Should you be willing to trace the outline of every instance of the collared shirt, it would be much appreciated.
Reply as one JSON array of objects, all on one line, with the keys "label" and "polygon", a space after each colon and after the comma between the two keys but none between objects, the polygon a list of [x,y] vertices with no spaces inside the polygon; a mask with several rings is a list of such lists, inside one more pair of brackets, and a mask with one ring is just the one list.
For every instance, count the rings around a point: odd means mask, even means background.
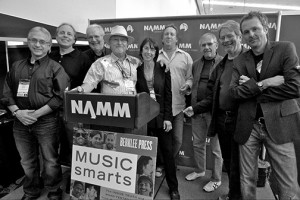
[{"label": "collared shirt", "polygon": [[165,60],[167,65],[170,69],[171,74],[172,100],[172,106],[173,116],[175,116],[179,113],[184,109],[186,105],[185,100],[185,96],[180,94],[180,89],[184,84],[188,84],[192,89],[192,83],[193,79],[192,74],[192,67],[193,61],[190,55],[186,52],[182,50],[177,47],[177,48],[171,58],[169,59],[166,52],[162,49],[160,50],[159,54],[158,61],[163,60]]},{"label": "collared shirt", "polygon": [[[4,84],[3,95],[2,102],[4,102],[6,106],[17,105],[21,109],[33,109],[35,110],[40,108],[47,104],[53,111],[62,106],[63,100],[63,94],[65,89],[69,84],[69,78],[62,66],[47,56],[46,56],[36,61],[33,65],[30,62],[30,58],[15,62],[12,66],[9,72],[6,77],[6,80]],[[19,80],[23,79],[27,79],[31,82],[29,84],[28,97],[17,97],[17,93],[19,84]]]},{"label": "collared shirt", "polygon": [[78,86],[82,85],[82,83],[87,72],[90,67],[91,64],[87,55],[83,53],[77,49],[75,49],[71,52],[63,55],[60,54],[59,50],[57,51],[51,52],[50,57],[57,62],[61,64],[66,72],[69,76],[71,80],[70,88],[68,89],[72,89]]},{"label": "collared shirt", "polygon": [[[88,84],[95,88],[96,88],[98,83],[101,82],[101,93],[112,94],[132,94],[132,89],[134,90],[133,92],[136,93],[135,89],[135,85],[137,78],[137,74],[136,70],[140,62],[137,58],[127,55],[123,61],[116,56],[112,53],[111,54],[101,58],[97,60],[93,63],[86,76],[83,82]],[[133,84],[133,88],[130,88],[131,90],[128,90],[128,85],[126,85],[126,81],[132,81],[134,85]]]}]

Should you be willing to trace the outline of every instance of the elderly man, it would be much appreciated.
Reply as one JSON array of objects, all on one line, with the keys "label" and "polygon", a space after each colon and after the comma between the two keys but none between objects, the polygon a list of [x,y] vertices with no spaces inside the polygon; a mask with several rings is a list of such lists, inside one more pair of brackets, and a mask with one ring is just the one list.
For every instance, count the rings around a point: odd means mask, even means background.
[{"label": "elderly man", "polygon": [[251,47],[250,51],[244,53],[235,60],[230,91],[233,97],[239,101],[238,119],[234,137],[239,144],[240,154],[241,186],[242,195],[243,199],[256,199],[256,185],[258,165],[258,158],[262,143],[266,148],[277,185],[277,192],[280,199],[299,199],[299,186],[297,180],[297,168],[295,151],[293,141],[299,136],[300,124],[300,107],[297,101],[300,95],[300,75],[297,69],[299,65],[299,61],[294,44],[290,42],[273,42],[268,40],[268,20],[266,16],[259,12],[252,11],[244,16],[240,23],[242,33],[244,41]]},{"label": "elderly man", "polygon": [[229,179],[229,194],[218,197],[221,199],[237,200],[241,198],[239,164],[238,144],[233,139],[233,135],[237,118],[237,103],[229,94],[229,89],[233,68],[233,61],[243,50],[241,43],[242,37],[239,24],[235,21],[229,20],[219,26],[218,33],[220,42],[227,54],[220,62],[212,73],[207,85],[206,96],[203,100],[184,110],[184,113],[190,116],[195,114],[204,113],[211,110],[212,112],[212,118],[208,134],[210,136],[214,136],[218,134],[223,160]]},{"label": "elderly man", "polygon": [[[61,168],[58,162],[58,149],[59,145],[57,132],[58,122],[58,108],[62,106],[63,100],[63,93],[69,82],[69,78],[65,72],[61,65],[49,58],[47,54],[50,50],[52,42],[50,33],[44,28],[40,27],[33,27],[28,34],[28,46],[31,52],[31,56],[27,59],[15,62],[7,75],[5,85],[4,83],[3,97],[2,101],[7,105],[15,118],[13,129],[14,136],[17,148],[21,157],[21,163],[25,173],[25,178],[23,186],[24,194],[21,200],[30,200],[39,198],[43,185],[49,190],[48,197],[52,200],[60,200],[63,192],[60,188],[60,182],[62,178]],[[40,168],[39,155],[39,149],[41,150],[41,154],[43,161],[43,166]],[[43,169],[42,175],[40,172],[41,168]]]},{"label": "elderly man", "polygon": [[88,56],[91,63],[91,64],[96,61],[96,60],[109,54],[108,52],[109,52],[107,48],[106,49],[104,45],[104,41],[103,37],[105,34],[104,30],[102,26],[97,24],[91,24],[93,25],[89,25],[86,30],[86,36],[89,43],[90,49],[89,49],[83,52]]},{"label": "elderly man", "polygon": [[[191,104],[194,105],[198,102],[205,98],[206,89],[209,78],[212,72],[216,66],[223,58],[217,54],[218,43],[215,35],[211,33],[207,33],[202,35],[199,41],[200,52],[204,55],[193,63],[192,73],[193,75],[193,86],[192,91]],[[205,176],[206,166],[206,140],[208,128],[210,124],[211,120],[211,112],[207,112],[192,116],[191,120],[192,124],[193,144],[194,154],[194,158],[196,165],[195,171],[187,175],[185,179],[189,181]],[[223,161],[222,157],[219,143],[218,136],[210,137],[210,144],[212,156],[213,161],[211,181],[206,184],[203,188],[206,192],[211,192],[217,189],[221,184],[222,169]]]},{"label": "elderly man", "polygon": [[98,83],[101,82],[101,93],[112,94],[136,94],[135,84],[137,80],[136,68],[137,68],[140,61],[136,58],[132,56],[126,54],[128,47],[134,40],[134,38],[128,35],[126,29],[122,26],[117,25],[112,28],[111,33],[104,36],[104,40],[109,44],[112,51],[111,54],[101,58],[94,62],[87,73],[82,85],[77,88],[78,92],[91,92],[95,87],[96,89]]}]

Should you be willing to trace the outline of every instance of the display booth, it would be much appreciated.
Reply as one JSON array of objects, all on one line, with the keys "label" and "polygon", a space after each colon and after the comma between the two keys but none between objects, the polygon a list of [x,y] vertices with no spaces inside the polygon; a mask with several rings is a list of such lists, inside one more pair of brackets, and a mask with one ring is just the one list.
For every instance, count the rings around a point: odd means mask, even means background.
[{"label": "display booth", "polygon": [[[147,136],[147,123],[159,114],[159,104],[155,101],[146,93],[142,93],[135,95],[110,95],[91,93],[82,94],[75,92],[65,92],[64,105],[64,116],[66,121],[78,124],[73,130],[73,140],[70,195],[75,198],[85,198],[93,196],[97,199],[154,199],[154,193],[155,175],[157,146],[157,138]],[[90,125],[91,128],[83,128],[83,124]],[[152,170],[143,170],[145,165]]]}]

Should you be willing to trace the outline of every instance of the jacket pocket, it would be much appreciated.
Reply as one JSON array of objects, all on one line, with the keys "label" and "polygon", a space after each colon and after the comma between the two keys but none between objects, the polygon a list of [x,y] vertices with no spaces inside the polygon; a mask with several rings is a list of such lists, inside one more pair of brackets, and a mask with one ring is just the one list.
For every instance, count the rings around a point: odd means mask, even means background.
[{"label": "jacket pocket", "polygon": [[285,116],[290,115],[295,113],[300,112],[300,108],[298,103],[296,99],[289,99],[291,100],[286,100],[282,102],[280,110],[281,114],[281,116]]}]

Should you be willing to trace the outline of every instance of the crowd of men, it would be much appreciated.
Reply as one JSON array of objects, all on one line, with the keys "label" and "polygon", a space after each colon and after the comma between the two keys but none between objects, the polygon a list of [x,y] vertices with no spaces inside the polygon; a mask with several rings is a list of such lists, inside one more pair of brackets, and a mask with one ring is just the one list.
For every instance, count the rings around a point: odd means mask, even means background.
[{"label": "crowd of men", "polygon": [[[172,153],[175,160],[182,143],[183,128],[185,115],[192,118],[192,128],[195,169],[185,177],[188,182],[205,176],[206,168],[206,137],[210,138],[211,150],[213,162],[211,180],[202,187],[205,192],[214,192],[222,183],[221,177],[223,163],[229,178],[229,192],[218,199],[239,200],[256,199],[256,187],[258,164],[258,158],[263,145],[266,149],[274,177],[276,190],[279,199],[300,199],[295,150],[293,141],[299,137],[300,123],[300,81],[299,62],[294,43],[270,41],[268,37],[268,19],[263,13],[252,11],[242,18],[240,22],[229,20],[220,25],[216,34],[209,33],[199,36],[200,57],[194,62],[188,53],[178,48],[178,31],[175,25],[167,25],[162,33],[162,48],[157,53],[154,49],[144,50],[157,55],[157,61],[166,67],[166,73],[171,73],[172,123],[165,126],[171,134]],[[29,31],[27,41],[31,54],[28,58],[14,63],[7,75],[4,86],[2,103],[6,105],[15,117],[13,131],[17,148],[21,157],[21,163],[25,173],[23,200],[37,199],[40,195],[43,187],[48,189],[48,200],[60,200],[62,196],[61,182],[62,174],[59,159],[71,164],[72,130],[74,124],[62,120],[63,93],[66,89],[75,90],[81,93],[95,91],[108,94],[136,94],[137,69],[143,62],[143,58],[136,58],[127,54],[128,46],[134,39],[128,35],[124,27],[120,26],[113,27],[110,33],[106,34],[100,25],[88,25],[86,33],[90,49],[82,52],[75,48],[76,32],[72,24],[64,23],[57,28],[56,34],[59,50],[51,53],[52,39],[51,34],[43,27],[34,27]],[[174,170],[175,184],[169,186],[171,199],[180,199],[179,190],[189,190],[189,188],[179,188],[175,170]],[[216,53],[220,44],[227,54],[223,57]],[[191,106],[186,107],[186,95],[191,95]],[[44,165],[40,166],[39,157],[40,152]],[[251,48],[247,49],[243,47],[242,40]],[[168,169],[177,169],[173,162]],[[103,46],[105,42],[110,46],[110,50]],[[59,145],[64,152],[59,152]]]}]

